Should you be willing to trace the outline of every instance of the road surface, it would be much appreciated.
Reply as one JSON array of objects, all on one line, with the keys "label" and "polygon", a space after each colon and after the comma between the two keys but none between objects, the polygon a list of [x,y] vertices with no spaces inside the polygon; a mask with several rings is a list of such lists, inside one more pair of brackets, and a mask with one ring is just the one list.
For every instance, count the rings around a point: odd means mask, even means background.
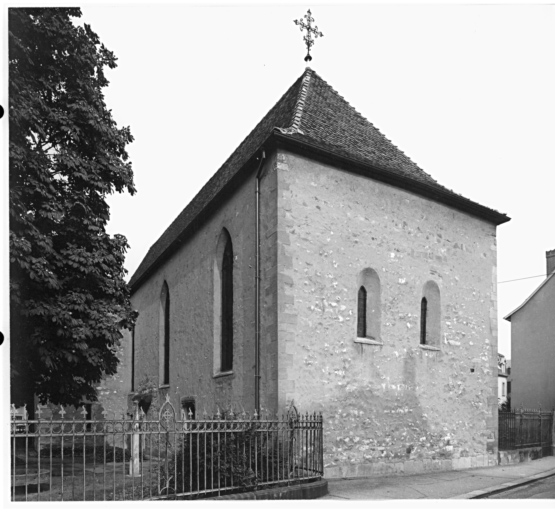
[{"label": "road surface", "polygon": [[527,485],[510,490],[490,496],[485,499],[555,499],[555,476],[553,476],[548,478],[536,481]]}]

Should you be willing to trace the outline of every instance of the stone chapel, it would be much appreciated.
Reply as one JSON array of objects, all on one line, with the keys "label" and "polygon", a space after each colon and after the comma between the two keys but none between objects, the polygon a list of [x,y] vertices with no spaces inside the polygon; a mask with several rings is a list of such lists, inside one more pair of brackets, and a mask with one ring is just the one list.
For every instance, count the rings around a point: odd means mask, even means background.
[{"label": "stone chapel", "polygon": [[134,333],[127,333],[119,352],[122,362],[119,374],[101,383],[99,405],[120,410],[126,407],[142,378],[149,377],[163,395],[168,394],[175,407],[212,412],[216,407],[283,412],[293,404],[302,412],[323,412],[325,476],[329,478],[450,469],[497,464],[497,353],[496,226],[510,219],[505,215],[470,200],[440,185],[406,156],[312,70],[308,67],[154,244],[131,279],[132,303],[139,314]]}]

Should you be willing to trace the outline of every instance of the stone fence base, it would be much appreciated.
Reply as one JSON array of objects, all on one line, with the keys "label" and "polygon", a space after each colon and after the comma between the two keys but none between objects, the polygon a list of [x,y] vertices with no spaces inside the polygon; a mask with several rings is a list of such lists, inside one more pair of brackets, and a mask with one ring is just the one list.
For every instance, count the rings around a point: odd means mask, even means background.
[{"label": "stone fence base", "polygon": [[327,479],[352,478],[361,478],[375,476],[427,473],[439,471],[447,471],[465,469],[477,467],[496,466],[498,462],[496,454],[489,453],[483,455],[463,457],[451,459],[434,459],[412,460],[393,462],[379,462],[373,463],[330,466],[324,468],[324,477]]},{"label": "stone fence base", "polygon": [[512,450],[504,450],[498,452],[499,465],[508,465],[531,461],[547,456],[552,455],[553,451],[552,448],[543,449],[540,447],[534,447],[530,448],[524,448]]}]

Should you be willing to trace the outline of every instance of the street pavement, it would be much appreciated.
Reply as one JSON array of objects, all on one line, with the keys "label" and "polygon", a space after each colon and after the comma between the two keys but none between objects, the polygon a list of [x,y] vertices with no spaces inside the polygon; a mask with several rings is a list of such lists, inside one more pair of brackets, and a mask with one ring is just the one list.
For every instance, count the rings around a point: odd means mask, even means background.
[{"label": "street pavement", "polygon": [[408,499],[477,499],[489,497],[497,493],[518,487],[555,475],[555,456],[549,456],[529,462],[511,465],[495,466],[463,470],[399,476],[389,476],[349,479],[328,479],[328,495],[318,499],[329,500],[378,500],[391,499],[395,500]]},{"label": "street pavement", "polygon": [[535,481],[526,485],[495,494],[488,497],[485,499],[540,499],[544,500],[547,499],[551,500],[555,499],[555,476]]}]

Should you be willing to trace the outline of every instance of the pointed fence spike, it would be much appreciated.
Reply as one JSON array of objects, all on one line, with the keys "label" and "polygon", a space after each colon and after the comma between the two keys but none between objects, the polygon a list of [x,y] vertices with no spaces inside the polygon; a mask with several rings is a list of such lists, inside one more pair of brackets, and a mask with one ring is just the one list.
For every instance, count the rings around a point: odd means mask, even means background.
[{"label": "pointed fence spike", "polygon": [[60,406],[60,414],[62,418],[62,420],[63,420],[66,413],[66,412],[63,406]]},{"label": "pointed fence spike", "polygon": [[258,418],[258,413],[256,409],[254,411],[254,419],[257,420]]},{"label": "pointed fence spike", "polygon": [[192,421],[193,419],[193,413],[190,407],[189,410],[189,414],[188,412],[189,420]]},{"label": "pointed fence spike", "polygon": [[36,414],[40,422],[42,411],[42,407],[41,409],[40,404],[37,404]]},{"label": "pointed fence spike", "polygon": [[78,413],[80,414],[84,417],[82,418],[85,419],[87,414],[87,412],[85,406],[82,406],[81,409],[82,410]]},{"label": "pointed fence spike", "polygon": [[203,419],[206,419],[208,414],[207,413],[205,406],[203,408]]}]

